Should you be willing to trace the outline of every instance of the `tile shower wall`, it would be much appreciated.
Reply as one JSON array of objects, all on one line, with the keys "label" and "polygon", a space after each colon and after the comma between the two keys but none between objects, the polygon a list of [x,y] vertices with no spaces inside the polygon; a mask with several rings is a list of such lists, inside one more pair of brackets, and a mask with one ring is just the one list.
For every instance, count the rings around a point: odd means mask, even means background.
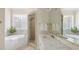
[{"label": "tile shower wall", "polygon": [[[61,33],[61,12],[59,8],[50,8],[52,9],[47,8],[43,8],[41,9],[42,8],[38,9],[37,14],[37,19],[38,29],[39,27],[40,29],[39,24],[47,24],[48,30],[49,32],[56,31],[60,33]],[[38,31],[40,31],[39,28]]]}]

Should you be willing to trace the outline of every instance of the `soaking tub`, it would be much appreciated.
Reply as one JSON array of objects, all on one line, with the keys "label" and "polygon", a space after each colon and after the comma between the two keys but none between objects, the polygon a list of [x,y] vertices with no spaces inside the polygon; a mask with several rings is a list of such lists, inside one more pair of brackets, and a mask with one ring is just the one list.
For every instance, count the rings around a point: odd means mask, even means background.
[{"label": "soaking tub", "polygon": [[66,39],[69,41],[79,45],[79,35],[67,34],[63,35],[68,38],[72,38],[70,39]]},{"label": "soaking tub", "polygon": [[25,45],[27,45],[28,41],[28,37],[27,37],[24,35],[11,35],[13,36],[9,36],[5,37],[5,49],[13,49],[11,50],[19,48]]}]

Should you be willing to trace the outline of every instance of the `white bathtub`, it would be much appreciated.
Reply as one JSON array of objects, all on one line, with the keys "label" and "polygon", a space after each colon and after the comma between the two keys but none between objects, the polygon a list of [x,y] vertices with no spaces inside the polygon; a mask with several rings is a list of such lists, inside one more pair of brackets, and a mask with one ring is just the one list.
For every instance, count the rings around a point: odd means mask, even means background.
[{"label": "white bathtub", "polygon": [[27,44],[28,42],[28,37],[27,37],[24,35],[11,35],[13,36],[9,36],[5,37],[5,49],[13,49],[11,50],[19,48]]},{"label": "white bathtub", "polygon": [[[67,39],[68,41],[75,43],[79,45],[79,35],[67,34],[64,35],[65,37],[69,38],[69,39]],[[71,38],[71,39],[70,39]]]}]

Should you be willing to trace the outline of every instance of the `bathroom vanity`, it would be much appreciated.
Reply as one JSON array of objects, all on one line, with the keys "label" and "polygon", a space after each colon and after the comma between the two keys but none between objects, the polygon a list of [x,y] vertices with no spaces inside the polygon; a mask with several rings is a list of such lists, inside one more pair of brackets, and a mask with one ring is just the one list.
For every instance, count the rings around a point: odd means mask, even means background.
[{"label": "bathroom vanity", "polygon": [[75,44],[70,42],[71,41],[65,40],[69,38],[64,38],[57,36],[54,35],[54,38],[47,34],[41,34],[39,35],[38,44],[38,48],[41,50],[78,50],[79,48],[79,46]]}]

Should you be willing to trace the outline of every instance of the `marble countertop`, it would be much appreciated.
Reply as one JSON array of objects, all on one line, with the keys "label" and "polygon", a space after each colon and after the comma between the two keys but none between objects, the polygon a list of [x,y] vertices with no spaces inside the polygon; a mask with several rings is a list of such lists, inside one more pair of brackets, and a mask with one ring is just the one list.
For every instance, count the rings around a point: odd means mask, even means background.
[{"label": "marble countertop", "polygon": [[[38,42],[39,43],[39,47],[40,49],[49,50],[66,50],[79,49],[79,47],[75,48],[76,47],[72,46],[73,44],[68,42],[64,40],[63,39],[63,38],[58,37],[54,36],[56,37],[54,38],[47,34],[40,34]],[[71,47],[68,45],[69,43],[71,46]]]}]

